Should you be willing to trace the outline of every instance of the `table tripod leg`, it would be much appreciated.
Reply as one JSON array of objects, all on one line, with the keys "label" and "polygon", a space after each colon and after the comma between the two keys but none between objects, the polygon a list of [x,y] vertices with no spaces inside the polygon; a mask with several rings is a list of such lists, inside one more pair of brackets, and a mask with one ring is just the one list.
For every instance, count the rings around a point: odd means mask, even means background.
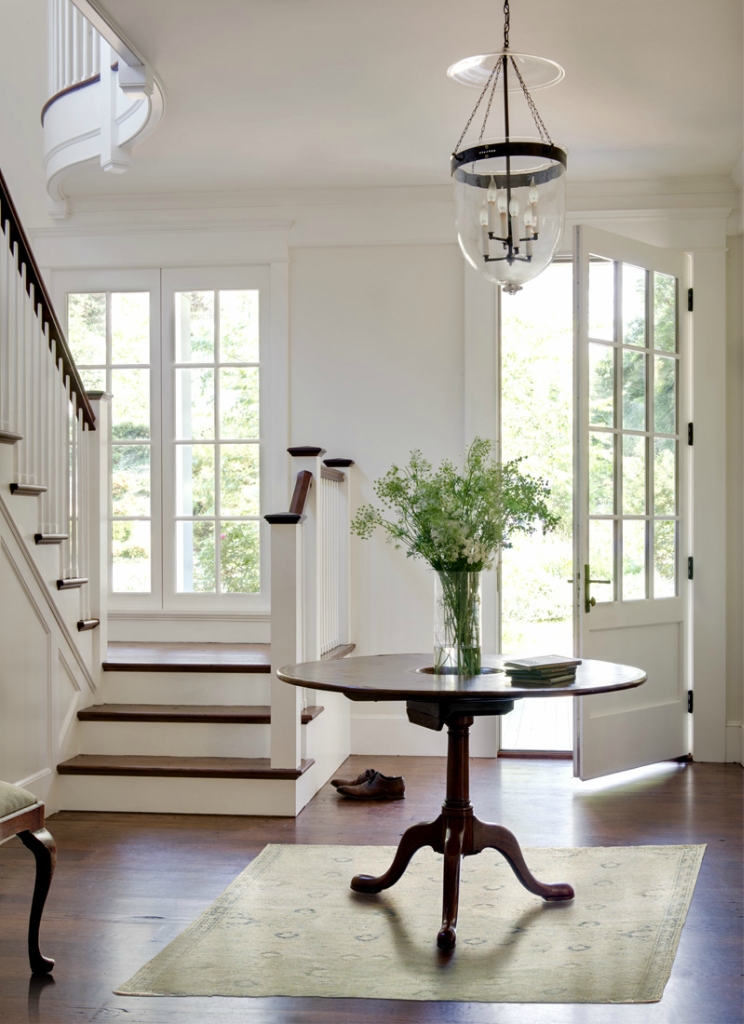
[{"label": "table tripod leg", "polygon": [[501,826],[473,819],[473,854],[478,853],[487,848],[494,848],[504,856],[522,885],[529,891],[548,901],[562,901],[574,898],[574,889],[567,883],[546,884],[537,880],[527,866],[517,839],[509,830]]},{"label": "table tripod leg", "polygon": [[460,870],[464,844],[465,824],[464,819],[453,827],[452,823],[448,823],[444,846],[443,883],[442,926],[437,936],[437,946],[444,950],[452,950],[456,943],[456,930],[459,906]]},{"label": "table tripod leg", "polygon": [[377,893],[392,886],[401,878],[414,854],[423,847],[430,846],[437,852],[442,853],[442,826],[441,817],[430,823],[421,823],[410,827],[403,835],[392,863],[387,872],[378,877],[361,874],[354,877],[351,882],[351,890],[364,893]]}]

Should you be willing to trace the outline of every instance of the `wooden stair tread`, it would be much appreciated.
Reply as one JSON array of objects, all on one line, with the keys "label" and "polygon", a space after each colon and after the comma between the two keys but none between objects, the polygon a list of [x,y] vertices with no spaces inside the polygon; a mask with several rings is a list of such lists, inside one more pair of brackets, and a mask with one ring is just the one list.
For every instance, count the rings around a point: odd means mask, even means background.
[{"label": "wooden stair tread", "polygon": [[[254,706],[240,705],[168,705],[146,704],[102,704],[93,705],[79,711],[77,716],[80,721],[148,722],[209,723],[252,724],[271,724],[271,710],[269,705]],[[324,709],[322,706],[309,706],[302,711],[302,723],[306,724],[320,715]]]},{"label": "wooden stair tread", "polygon": [[113,641],[108,644],[107,655],[102,667],[105,671],[154,672],[209,672],[270,673],[270,645],[253,643],[154,643]]},{"label": "wooden stair tread", "polygon": [[[204,672],[227,673],[267,673],[271,672],[270,655],[270,644],[254,643],[138,642],[110,641],[108,645],[106,658],[102,666],[105,671],[134,672]],[[355,649],[354,643],[339,646],[323,655],[322,660],[332,660],[345,657]]]},{"label": "wooden stair tread", "polygon": [[296,780],[313,765],[315,759],[303,759],[299,769],[272,769],[270,758],[250,758],[188,757],[141,755],[89,755],[76,756],[58,765],[57,770],[59,774],[78,775],[139,776],[185,778],[221,778]]}]

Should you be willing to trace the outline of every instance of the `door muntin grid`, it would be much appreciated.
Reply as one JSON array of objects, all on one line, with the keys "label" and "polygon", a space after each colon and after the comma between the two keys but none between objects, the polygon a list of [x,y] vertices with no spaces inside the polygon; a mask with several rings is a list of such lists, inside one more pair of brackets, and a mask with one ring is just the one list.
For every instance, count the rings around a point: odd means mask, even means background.
[{"label": "door muntin grid", "polygon": [[588,414],[589,422],[589,562],[592,579],[611,582],[591,584],[591,594],[597,602],[630,601],[676,596],[679,591],[679,388],[680,374],[678,281],[674,276],[593,255],[589,267]]}]

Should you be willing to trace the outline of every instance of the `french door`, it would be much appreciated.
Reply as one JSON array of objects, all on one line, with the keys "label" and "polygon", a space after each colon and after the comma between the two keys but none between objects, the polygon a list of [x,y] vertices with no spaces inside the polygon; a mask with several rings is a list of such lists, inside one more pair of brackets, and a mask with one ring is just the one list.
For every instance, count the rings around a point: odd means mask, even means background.
[{"label": "french door", "polygon": [[687,754],[690,750],[687,705],[689,651],[687,562],[689,549],[688,350],[687,257],[580,225],[576,230],[574,255],[575,319],[575,615],[577,651],[581,656],[637,666],[645,670],[649,680],[638,689],[576,700],[574,774],[589,779]]}]

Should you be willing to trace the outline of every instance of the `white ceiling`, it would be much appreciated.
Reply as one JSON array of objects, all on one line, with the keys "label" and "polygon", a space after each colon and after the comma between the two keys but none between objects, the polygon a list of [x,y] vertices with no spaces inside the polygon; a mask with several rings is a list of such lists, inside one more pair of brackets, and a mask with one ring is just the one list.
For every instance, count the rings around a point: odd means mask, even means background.
[{"label": "white ceiling", "polygon": [[[164,88],[167,108],[159,129],[134,151],[134,165],[125,175],[111,176],[94,167],[80,171],[66,183],[69,194],[228,191],[278,187],[350,187],[446,184],[449,180],[448,158],[478,94],[447,79],[446,68],[458,58],[501,47],[501,0],[154,0],[101,0],[101,4],[152,64]],[[511,48],[554,58],[567,70],[563,83],[534,95],[553,138],[568,147],[570,181],[628,180],[730,174],[742,150],[742,2],[731,0],[512,0]],[[2,20],[15,29],[45,19],[46,0],[0,0]],[[25,64],[15,59],[14,74],[26,78],[36,103],[45,78],[44,47],[29,37]],[[17,133],[20,114],[0,116],[0,141],[6,149],[8,127]],[[518,123],[525,134],[535,134],[519,99],[524,115]],[[23,111],[38,126],[38,108],[29,114],[24,96]]]},{"label": "white ceiling", "polygon": [[[168,108],[160,129],[141,148],[132,170],[117,186],[130,191],[238,189],[273,186],[384,186],[447,183],[448,158],[478,94],[445,78],[448,65],[467,55],[501,48],[502,4],[499,0],[201,0],[102,0],[102,5],[152,63],[163,84]],[[569,147],[572,180],[657,178],[730,173],[742,148],[742,0],[511,0],[511,47],[556,59],[566,70],[564,82],[534,96],[553,138]],[[96,176],[98,190],[112,190],[100,174]],[[525,133],[536,134],[524,119]]]}]

